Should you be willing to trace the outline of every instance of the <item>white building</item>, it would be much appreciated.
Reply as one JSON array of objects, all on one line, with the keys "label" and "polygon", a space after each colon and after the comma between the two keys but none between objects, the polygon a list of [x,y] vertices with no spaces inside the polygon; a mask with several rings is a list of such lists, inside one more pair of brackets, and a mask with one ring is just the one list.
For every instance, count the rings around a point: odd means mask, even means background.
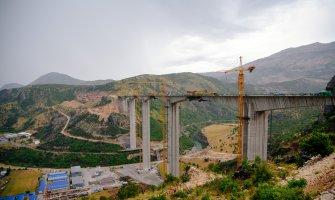
[{"label": "white building", "polygon": [[35,139],[34,141],[33,139],[33,141],[35,145],[39,145],[40,144],[40,140]]},{"label": "white building", "polygon": [[72,183],[72,188],[79,188],[84,187],[84,181],[82,176],[74,176],[76,177],[71,177]]},{"label": "white building", "polygon": [[4,137],[7,139],[14,139],[19,137],[19,135],[17,134],[10,133],[6,133],[5,135],[4,133]]},{"label": "white building", "polygon": [[74,166],[72,167],[71,168],[71,177],[81,176],[82,175],[81,168],[80,166]]},{"label": "white building", "polygon": [[7,139],[24,138],[24,137],[31,138],[29,137],[33,134],[25,132],[21,132],[17,134],[9,133],[4,134],[4,137]]},{"label": "white building", "polygon": [[33,134],[25,132],[21,132],[17,134],[21,137],[28,137],[28,138]]}]

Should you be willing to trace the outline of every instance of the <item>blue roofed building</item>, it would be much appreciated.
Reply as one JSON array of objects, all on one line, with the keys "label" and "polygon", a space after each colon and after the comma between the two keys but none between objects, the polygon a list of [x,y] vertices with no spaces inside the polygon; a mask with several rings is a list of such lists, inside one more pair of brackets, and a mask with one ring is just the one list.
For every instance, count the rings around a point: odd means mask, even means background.
[{"label": "blue roofed building", "polygon": [[61,179],[67,179],[68,177],[68,176],[67,172],[60,172],[56,173],[52,173],[48,174],[48,178],[47,176],[48,181],[56,180]]},{"label": "blue roofed building", "polygon": [[61,172],[57,173],[52,173],[48,174],[47,178],[48,182],[47,181],[46,187],[47,191],[52,192],[61,190],[65,190],[69,188],[69,176],[67,172]]},{"label": "blue roofed building", "polygon": [[0,197],[0,200],[27,200],[25,199],[33,200],[37,200],[37,194],[36,196],[35,192],[31,192],[29,193],[21,194],[10,196]]},{"label": "blue roofed building", "polygon": [[38,189],[38,193],[41,193],[39,194],[43,193],[45,187],[45,183],[44,179],[41,178],[40,181]]}]

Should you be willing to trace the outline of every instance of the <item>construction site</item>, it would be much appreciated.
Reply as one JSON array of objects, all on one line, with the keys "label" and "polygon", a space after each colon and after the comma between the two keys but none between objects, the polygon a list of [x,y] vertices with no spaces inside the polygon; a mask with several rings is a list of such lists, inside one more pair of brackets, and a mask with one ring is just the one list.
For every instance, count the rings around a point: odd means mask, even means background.
[{"label": "construction site", "polygon": [[[217,163],[230,161],[235,159],[240,166],[243,159],[253,161],[258,157],[262,160],[267,160],[269,114],[271,110],[295,107],[319,106],[332,105],[334,100],[332,96],[298,95],[244,95],[244,72],[251,72],[256,69],[255,66],[243,66],[240,56],[240,66],[231,70],[220,71],[224,73],[238,72],[237,82],[238,88],[238,95],[219,94],[216,90],[193,90],[177,95],[171,95],[166,92],[166,81],[139,82],[127,82],[123,84],[129,85],[129,89],[113,95],[113,103],[108,103],[100,107],[96,106],[84,107],[92,100],[101,100],[106,93],[78,95],[79,101],[65,102],[51,108],[67,120],[60,133],[66,137],[97,143],[102,141],[106,143],[119,145],[123,147],[119,152],[129,152],[127,159],[139,158],[139,163],[108,167],[82,168],[78,166],[73,166],[69,169],[54,170],[50,169],[43,169],[37,193],[38,199],[62,199],[77,198],[97,193],[104,190],[110,190],[124,186],[131,182],[135,182],[148,186],[161,186],[168,176],[177,177],[184,176],[186,172],[190,180],[164,191],[166,195],[170,195],[179,190],[188,190],[203,185],[207,182],[213,180],[218,176],[207,170],[208,166]],[[237,110],[237,120],[224,123],[210,123],[202,128],[201,134],[205,136],[208,143],[207,148],[199,148],[195,147],[183,154],[180,153],[180,139],[182,128],[180,122],[181,111],[180,107],[181,103],[193,102],[199,103],[208,101],[218,101]],[[89,113],[98,116],[98,121],[108,121],[111,113],[120,113],[129,118],[129,124],[123,125],[129,128],[129,133],[115,137],[101,136],[94,132],[92,137],[88,138],[78,135],[74,135],[68,131],[71,122],[70,109],[78,109],[80,108],[87,109]],[[159,141],[151,141],[151,114],[150,110],[151,102],[157,98],[160,102],[160,112],[154,113],[160,116],[161,134],[163,138]],[[156,93],[148,92],[144,89],[148,85],[156,85]],[[111,152],[108,156],[115,154]],[[99,139],[94,138],[96,135]]]}]

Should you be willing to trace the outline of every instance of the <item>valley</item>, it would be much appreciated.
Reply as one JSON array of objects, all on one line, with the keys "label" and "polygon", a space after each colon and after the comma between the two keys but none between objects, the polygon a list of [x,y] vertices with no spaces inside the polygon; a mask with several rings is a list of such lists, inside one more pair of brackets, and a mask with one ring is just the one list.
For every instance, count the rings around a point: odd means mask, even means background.
[{"label": "valley", "polygon": [[228,153],[237,153],[237,133],[236,135],[237,128],[237,124],[213,124],[215,125],[208,126],[202,129],[203,134],[207,137],[209,145],[209,148],[213,150],[214,151]]},{"label": "valley", "polygon": [[[134,82],[166,82],[166,96],[185,96],[188,91],[217,91],[218,95],[229,94],[237,94],[236,85],[228,81],[192,73],[179,73],[163,75],[141,75],[117,81],[108,81],[101,84],[93,85],[78,81],[72,85],[43,82],[53,75],[49,74],[35,82],[39,84],[10,89],[0,90],[0,132],[1,136],[0,149],[0,163],[5,164],[2,169],[7,169],[8,165],[34,169],[51,170],[42,174],[46,176],[54,170],[66,170],[74,166],[81,166],[84,172],[94,168],[105,167],[117,174],[118,178],[106,176],[106,181],[119,184],[110,184],[106,190],[115,196],[126,186],[121,186],[122,181],[130,184],[140,182],[145,193],[135,198],[140,199],[163,195],[173,200],[179,191],[181,195],[186,192],[193,198],[220,195],[230,198],[238,197],[249,198],[258,194],[263,189],[257,184],[273,185],[272,189],[290,191],[289,184],[293,177],[300,180],[306,177],[307,183],[303,195],[319,196],[324,191],[332,191],[332,177],[334,173],[331,150],[334,143],[334,120],[332,112],[326,112],[323,106],[274,110],[268,113],[268,142],[267,150],[269,161],[250,161],[241,168],[237,166],[237,107],[218,100],[201,97],[192,97],[180,103],[180,131],[178,148],[180,156],[180,178],[168,177],[163,181],[162,169],[164,154],[162,142],[162,102],[159,97],[150,99],[149,121],[150,129],[150,171],[143,170],[143,128],[143,113],[140,108],[136,113],[136,148],[130,150],[130,111],[124,107],[124,96],[131,98],[138,90]],[[325,81],[315,80],[316,84],[308,79],[295,79],[279,83],[275,82],[257,83],[246,87],[246,98],[252,94],[264,94],[278,98],[286,95],[281,93],[312,94],[310,98],[319,97],[318,91],[326,86]],[[317,133],[330,146],[325,154],[316,158],[311,156],[317,156],[307,151],[310,140]],[[151,95],[160,92],[159,86],[149,84],[141,87],[141,96]],[[19,133],[26,132],[32,135],[28,138],[5,138],[7,133]],[[231,191],[222,187],[229,184],[241,188]],[[156,187],[149,191],[147,184],[154,184],[148,180],[156,180]],[[93,180],[91,175],[85,175],[85,181]],[[92,194],[103,189],[99,187],[91,191]],[[333,88],[334,82],[330,81],[327,86]],[[324,171],[331,179],[324,179]],[[4,191],[8,194],[10,185]],[[261,177],[259,173],[263,174],[270,177]],[[317,178],[310,178],[313,173]],[[307,163],[315,159],[311,165]]]}]

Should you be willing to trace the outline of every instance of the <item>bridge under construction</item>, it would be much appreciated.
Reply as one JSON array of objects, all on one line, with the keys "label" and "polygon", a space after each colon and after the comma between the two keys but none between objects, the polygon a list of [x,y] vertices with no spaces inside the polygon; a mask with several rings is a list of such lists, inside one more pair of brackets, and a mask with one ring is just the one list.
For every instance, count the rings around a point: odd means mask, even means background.
[{"label": "bridge under construction", "polygon": [[[242,148],[242,158],[250,160],[254,160],[256,156],[260,156],[263,160],[267,159],[268,126],[269,112],[272,110],[301,107],[335,105],[335,96],[294,95],[244,95],[243,112]],[[228,106],[237,107],[238,101],[238,95],[233,95],[184,95],[180,96],[165,96],[164,104],[167,109],[167,134],[166,138],[167,144],[167,173],[179,178],[179,147],[180,125],[180,103],[193,100],[204,101],[219,101]],[[137,105],[141,105],[142,109],[142,132],[143,170],[149,170],[151,166],[150,163],[150,100],[154,98],[160,98],[161,96],[156,96],[151,95],[138,97],[130,96],[119,96],[120,110],[125,113],[129,113],[130,123],[130,149],[136,149],[136,109],[136,101],[141,101],[142,105],[137,102]]]}]

